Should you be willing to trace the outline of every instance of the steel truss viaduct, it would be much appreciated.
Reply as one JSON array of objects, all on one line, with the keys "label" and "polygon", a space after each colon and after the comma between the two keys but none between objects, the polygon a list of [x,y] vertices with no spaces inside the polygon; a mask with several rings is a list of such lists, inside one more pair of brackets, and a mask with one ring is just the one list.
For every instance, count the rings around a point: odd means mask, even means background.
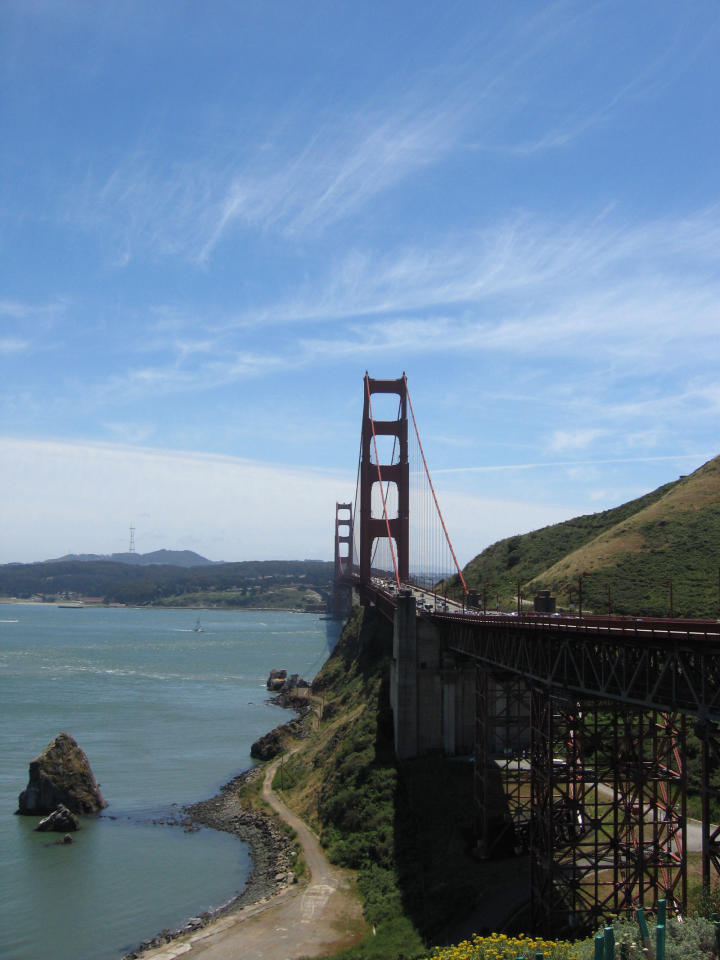
[{"label": "steel truss viaduct", "polygon": [[[375,381],[366,376],[356,516],[338,520],[341,503],[336,508],[336,561],[338,583],[356,588],[361,598],[394,623],[393,677],[397,757],[420,755],[427,744],[464,745],[469,737],[447,731],[448,724],[465,723],[466,709],[458,705],[469,671],[474,677],[474,721],[470,738],[474,744],[474,796],[478,854],[490,858],[502,849],[529,852],[531,864],[530,905],[534,932],[573,935],[594,927],[602,917],[642,905],[651,908],[664,896],[671,910],[684,914],[687,902],[687,731],[690,726],[700,742],[701,849],[703,886],[720,874],[720,826],[711,825],[710,769],[720,766],[720,622],[584,616],[486,615],[464,603],[443,611],[416,608],[417,591],[409,579],[409,553],[413,532],[408,515],[408,381]],[[390,517],[372,515],[370,488],[390,483],[397,485],[398,516]],[[370,558],[377,539],[391,541],[394,574],[391,586],[377,577]],[[375,393],[397,393],[399,398],[398,421],[373,421],[371,396]],[[378,463],[376,436],[396,436],[401,454],[393,464]],[[360,533],[352,557],[346,559],[348,530]],[[452,686],[453,670],[463,679]],[[442,732],[432,741],[427,729]]]}]

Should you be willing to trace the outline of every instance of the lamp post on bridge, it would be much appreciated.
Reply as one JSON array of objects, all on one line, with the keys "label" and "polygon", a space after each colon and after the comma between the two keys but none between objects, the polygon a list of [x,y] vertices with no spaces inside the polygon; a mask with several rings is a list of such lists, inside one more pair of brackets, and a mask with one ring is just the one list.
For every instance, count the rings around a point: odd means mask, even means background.
[{"label": "lamp post on bridge", "polygon": [[674,616],[673,609],[673,580],[663,580],[661,585],[669,587],[669,616],[671,620]]},{"label": "lamp post on bridge", "polygon": [[578,602],[578,614],[581,619],[582,617],[582,605],[583,599],[582,586],[583,578],[591,576],[588,572],[583,571],[582,573],[578,575],[578,593],[579,597]]},{"label": "lamp post on bridge", "polygon": [[607,611],[609,617],[612,613],[611,594],[611,588],[610,584],[604,584],[607,591]]}]

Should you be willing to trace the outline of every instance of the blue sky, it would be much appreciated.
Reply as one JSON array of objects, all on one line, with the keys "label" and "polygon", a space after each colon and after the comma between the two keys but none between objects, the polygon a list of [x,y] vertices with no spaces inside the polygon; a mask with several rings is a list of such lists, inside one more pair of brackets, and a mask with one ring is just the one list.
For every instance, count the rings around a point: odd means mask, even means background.
[{"label": "blue sky", "polygon": [[132,523],[138,551],[189,548],[215,559],[331,557],[335,501],[353,499],[364,376],[395,377],[406,371],[428,461],[462,563],[500,537],[618,504],[693,470],[720,451],[720,204],[719,153],[720,9],[716,2],[479,2],[299,0],[92,3],[70,0],[4,0],[0,6],[0,562],[126,549]]}]

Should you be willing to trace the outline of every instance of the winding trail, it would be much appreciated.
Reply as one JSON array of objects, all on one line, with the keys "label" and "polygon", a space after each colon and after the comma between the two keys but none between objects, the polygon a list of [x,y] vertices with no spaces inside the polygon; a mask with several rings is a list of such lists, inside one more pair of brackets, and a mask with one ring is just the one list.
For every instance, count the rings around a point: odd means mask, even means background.
[{"label": "winding trail", "polygon": [[185,934],[161,947],[150,949],[142,954],[143,960],[174,960],[179,957],[195,960],[295,960],[301,957],[317,957],[340,950],[362,939],[366,930],[359,899],[352,889],[351,874],[328,863],[317,837],[302,820],[289,810],[271,787],[279,759],[267,766],[263,782],[263,797],[285,822],[295,829],[311,879],[286,887],[272,898],[224,915],[196,932]]}]

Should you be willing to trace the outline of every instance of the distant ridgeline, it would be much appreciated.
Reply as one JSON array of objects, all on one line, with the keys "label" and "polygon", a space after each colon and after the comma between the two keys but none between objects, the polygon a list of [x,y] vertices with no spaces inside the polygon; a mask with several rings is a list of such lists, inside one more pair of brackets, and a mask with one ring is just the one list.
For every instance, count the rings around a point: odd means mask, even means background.
[{"label": "distant ridgeline", "polygon": [[183,606],[296,609],[317,612],[325,611],[331,587],[334,568],[333,562],[315,561],[251,561],[232,563],[213,563],[202,558],[193,567],[146,559],[162,556],[197,556],[190,552],[158,551],[147,555],[141,563],[124,561],[135,554],[114,554],[112,559],[66,558],[39,563],[0,565],[0,597],[54,601],[58,599],[91,599],[97,602]]},{"label": "distant ridgeline", "polygon": [[[684,476],[622,506],[498,541],[473,559],[463,571],[468,587],[486,599],[487,608],[494,609],[499,595],[504,609],[513,609],[519,584],[523,598],[530,600],[541,589],[549,589],[562,609],[577,607],[579,580],[582,576],[583,612],[654,616],[669,616],[671,592],[674,617],[720,617],[720,457],[716,457],[688,476]],[[457,587],[457,576],[447,582],[447,588]]]},{"label": "distant ridgeline", "polygon": [[151,565],[158,564],[185,567],[191,567],[214,564],[213,562],[193,551],[186,550],[178,551],[161,549],[147,554],[141,554],[133,552],[114,553],[109,555],[83,554],[75,554],[67,555],[45,562],[61,562],[78,561],[82,562],[99,561],[108,561],[139,565]]}]

